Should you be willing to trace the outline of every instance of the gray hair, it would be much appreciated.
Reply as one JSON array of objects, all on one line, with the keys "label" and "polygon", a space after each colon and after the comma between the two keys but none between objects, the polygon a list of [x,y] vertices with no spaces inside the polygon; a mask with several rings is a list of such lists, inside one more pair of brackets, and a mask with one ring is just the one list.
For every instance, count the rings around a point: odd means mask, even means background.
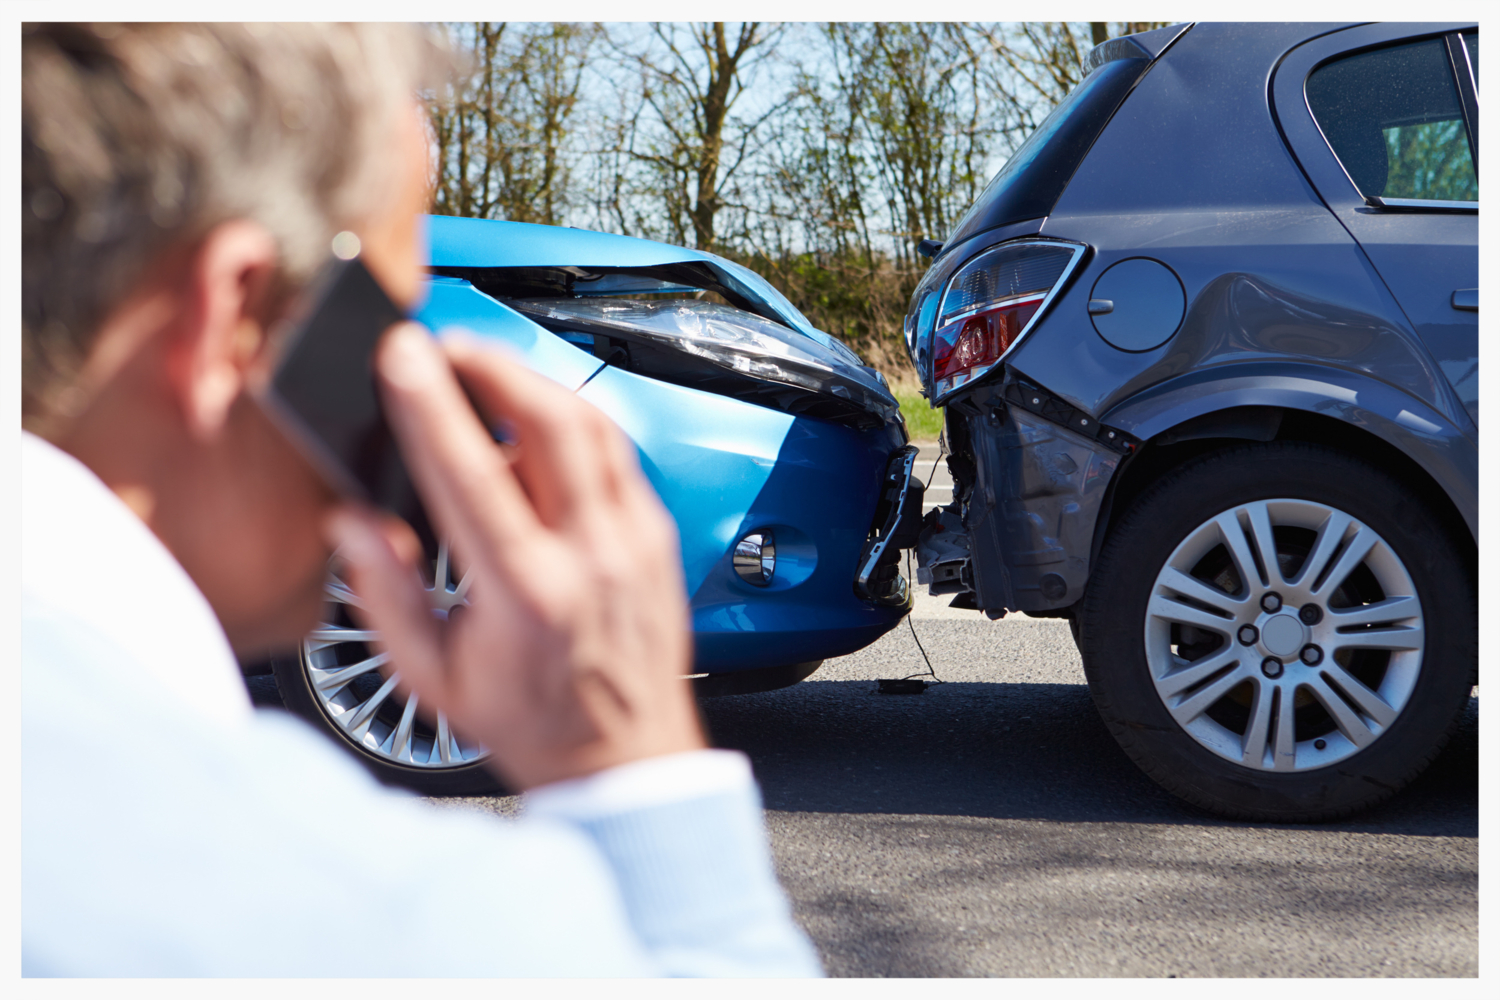
[{"label": "gray hair", "polygon": [[409,25],[146,24],[140,25],[23,25],[22,83],[23,97],[23,425],[40,427],[67,408],[66,394],[91,348],[98,327],[167,249],[191,244],[223,221],[240,218],[264,224],[278,243],[285,289],[305,284],[325,258],[333,235],[373,216],[397,184],[396,124],[420,90],[439,86],[449,70],[448,56],[428,32]]}]

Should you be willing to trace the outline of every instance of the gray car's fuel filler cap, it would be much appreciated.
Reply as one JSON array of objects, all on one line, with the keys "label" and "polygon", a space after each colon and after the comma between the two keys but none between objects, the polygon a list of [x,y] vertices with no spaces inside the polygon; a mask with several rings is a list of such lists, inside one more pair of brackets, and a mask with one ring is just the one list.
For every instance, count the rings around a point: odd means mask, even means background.
[{"label": "gray car's fuel filler cap", "polygon": [[1114,263],[1097,280],[1093,288],[1088,310],[1095,329],[1106,342],[1122,351],[1141,352],[1159,347],[1173,336],[1181,324],[1185,311],[1185,294],[1180,280],[1170,268],[1158,261],[1148,258],[1131,258]]}]

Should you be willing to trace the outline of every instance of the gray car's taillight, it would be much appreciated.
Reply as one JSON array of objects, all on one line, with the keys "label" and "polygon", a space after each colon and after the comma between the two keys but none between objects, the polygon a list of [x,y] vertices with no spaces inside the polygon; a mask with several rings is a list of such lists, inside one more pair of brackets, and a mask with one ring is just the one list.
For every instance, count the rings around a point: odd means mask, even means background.
[{"label": "gray car's taillight", "polygon": [[959,268],[945,285],[927,354],[931,359],[934,404],[993,369],[1036,324],[1080,260],[1086,248],[1077,244],[1032,239],[1003,244],[983,252]]}]

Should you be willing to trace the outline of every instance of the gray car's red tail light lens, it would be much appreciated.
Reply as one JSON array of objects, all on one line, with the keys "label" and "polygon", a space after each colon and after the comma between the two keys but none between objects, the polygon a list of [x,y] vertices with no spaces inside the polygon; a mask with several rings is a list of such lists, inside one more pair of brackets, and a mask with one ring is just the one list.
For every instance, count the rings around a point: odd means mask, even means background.
[{"label": "gray car's red tail light lens", "polygon": [[956,382],[959,378],[990,367],[1003,356],[1035,314],[1045,297],[1045,293],[1031,293],[1013,299],[1000,301],[981,311],[970,315],[958,325],[958,333],[951,343],[945,338],[935,346],[935,374],[939,381]]},{"label": "gray car's red tail light lens", "polygon": [[1027,240],[1002,245],[982,253],[959,269],[948,282],[939,308],[931,344],[932,372],[934,403],[989,371],[1028,333],[1081,259],[1085,246],[1057,241]]}]

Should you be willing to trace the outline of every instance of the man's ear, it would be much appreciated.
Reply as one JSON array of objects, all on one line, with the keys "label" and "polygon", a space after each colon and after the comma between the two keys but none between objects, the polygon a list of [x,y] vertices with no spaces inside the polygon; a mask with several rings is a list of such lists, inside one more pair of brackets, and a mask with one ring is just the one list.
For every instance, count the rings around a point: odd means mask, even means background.
[{"label": "man's ear", "polygon": [[265,341],[265,300],[277,270],[278,256],[274,238],[262,225],[248,220],[232,220],[213,228],[198,246],[189,263],[182,314],[170,348],[169,375],[190,432],[199,440],[212,440],[222,428],[233,404],[245,387],[247,373]]}]

